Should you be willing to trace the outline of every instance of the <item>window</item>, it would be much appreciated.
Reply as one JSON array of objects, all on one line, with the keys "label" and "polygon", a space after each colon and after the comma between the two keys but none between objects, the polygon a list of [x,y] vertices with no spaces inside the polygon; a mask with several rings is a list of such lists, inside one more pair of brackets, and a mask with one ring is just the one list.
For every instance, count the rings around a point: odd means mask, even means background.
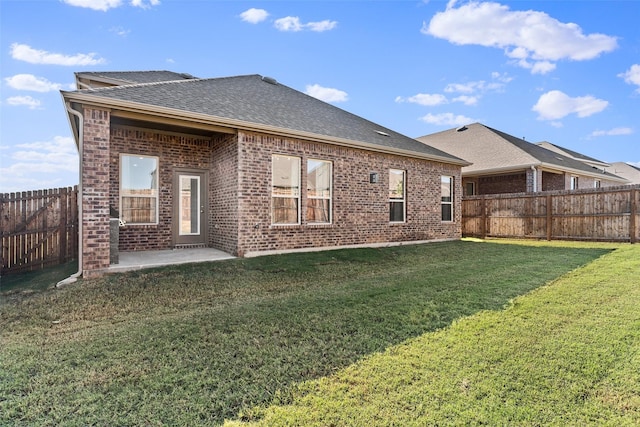
[{"label": "window", "polygon": [[476,183],[470,181],[465,183],[465,195],[469,196],[473,196],[476,195]]},{"label": "window", "polygon": [[272,224],[300,224],[300,214],[299,210],[300,202],[300,158],[280,155],[272,155]]},{"label": "window", "polygon": [[332,163],[328,161],[316,160],[309,159],[307,163],[307,211],[306,218],[308,223],[331,223],[332,179]]},{"label": "window", "polygon": [[120,219],[129,224],[158,224],[158,158],[154,157],[122,154],[120,157]]},{"label": "window", "polygon": [[441,195],[442,217],[442,221],[446,221],[448,222],[453,221],[453,185],[454,181],[452,176],[441,176]]},{"label": "window", "polygon": [[599,180],[595,180],[594,183],[594,188],[601,188],[601,181]]},{"label": "window", "polygon": [[406,179],[406,172],[402,170],[389,169],[389,218],[390,222],[405,222],[406,205],[405,203],[406,195],[406,187],[405,183]]},{"label": "window", "polygon": [[571,176],[570,187],[571,190],[575,190],[578,189],[578,177],[576,176]]}]

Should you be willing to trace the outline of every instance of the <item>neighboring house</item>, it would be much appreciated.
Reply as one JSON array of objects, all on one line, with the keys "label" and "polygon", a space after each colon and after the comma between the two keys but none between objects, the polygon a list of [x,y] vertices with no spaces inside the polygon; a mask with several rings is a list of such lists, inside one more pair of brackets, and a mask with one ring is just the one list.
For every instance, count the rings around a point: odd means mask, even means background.
[{"label": "neighboring house", "polygon": [[535,144],[551,151],[555,152],[582,162],[594,168],[604,171],[611,166],[610,164],[594,158],[585,155],[569,149],[556,145],[546,141]]},{"label": "neighboring house", "polygon": [[616,175],[624,178],[628,180],[632,184],[640,184],[640,168],[624,162],[613,162],[608,169],[608,171]]},{"label": "neighboring house", "polygon": [[543,191],[552,190],[565,190],[629,184],[627,180],[586,163],[576,159],[575,155],[570,156],[544,148],[479,123],[464,126],[417,138],[417,140],[473,163],[462,168],[464,195],[471,195]]},{"label": "neighboring house", "polygon": [[379,245],[461,238],[461,167],[470,163],[278,83],[274,79],[257,75],[204,79],[168,72],[133,72],[129,73],[78,73],[75,78],[84,90],[61,92],[80,154],[81,228],[81,268],[85,278],[103,273],[109,266],[109,234],[110,212],[125,224],[119,230],[119,247],[122,252],[201,246],[213,247],[240,256],[319,248]]}]

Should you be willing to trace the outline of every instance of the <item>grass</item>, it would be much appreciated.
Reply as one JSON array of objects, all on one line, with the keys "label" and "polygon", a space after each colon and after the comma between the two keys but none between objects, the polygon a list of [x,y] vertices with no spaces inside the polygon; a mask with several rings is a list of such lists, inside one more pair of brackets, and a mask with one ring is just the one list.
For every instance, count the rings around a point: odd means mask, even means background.
[{"label": "grass", "polygon": [[[217,425],[228,419],[288,421],[279,404],[292,411],[293,421],[297,419],[296,405],[302,405],[318,391],[378,359],[433,340],[431,333],[476,313],[502,309],[512,300],[610,252],[614,245],[556,244],[537,247],[460,241],[379,249],[346,250],[255,258],[146,270],[109,276],[35,294],[10,293],[0,311],[0,425]],[[467,364],[446,347],[414,350],[458,369],[467,376],[453,382],[456,391],[466,380],[475,394],[477,373],[461,369]],[[368,376],[377,381],[375,366],[354,379],[354,390],[369,390],[373,404],[380,383],[367,384]],[[414,379],[385,372],[388,390],[418,381],[424,368],[418,364]],[[419,390],[411,389],[403,412],[410,415],[422,404]],[[527,343],[516,341],[494,349],[504,359]],[[321,411],[312,403],[309,412],[318,416],[318,425],[326,425]],[[473,332],[472,344],[498,327]],[[468,338],[463,335],[448,339],[451,350]],[[464,320],[434,335],[444,335],[470,321]],[[483,359],[485,372],[494,372],[492,358]],[[351,380],[337,388],[350,391]],[[320,407],[332,398],[319,397]],[[376,413],[375,406],[369,406],[365,413]],[[397,356],[399,363],[410,357]],[[380,366],[391,370],[390,362]],[[436,396],[433,401],[449,402]],[[365,362],[346,368],[364,358]],[[488,346],[488,356],[496,357]]]},{"label": "grass", "polygon": [[[640,426],[640,246],[626,246],[523,297],[516,298],[506,310],[482,312],[455,322],[450,327],[418,337],[367,358],[331,376],[299,385],[286,404],[274,405],[262,410],[260,421],[250,425],[282,426],[286,425],[325,426],[401,425],[406,426],[451,425],[585,426]],[[228,427],[247,424],[238,422],[228,422]]]},{"label": "grass", "polygon": [[0,298],[7,296],[11,293],[29,293],[54,287],[56,283],[79,271],[77,261],[73,261],[67,263],[39,270],[20,273],[16,273],[0,276]]}]

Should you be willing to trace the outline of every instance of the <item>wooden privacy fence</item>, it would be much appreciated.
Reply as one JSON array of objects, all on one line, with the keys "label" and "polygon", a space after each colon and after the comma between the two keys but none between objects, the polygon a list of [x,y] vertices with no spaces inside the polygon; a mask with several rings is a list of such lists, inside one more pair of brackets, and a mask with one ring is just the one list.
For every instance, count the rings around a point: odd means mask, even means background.
[{"label": "wooden privacy fence", "polygon": [[77,187],[0,194],[0,227],[2,242],[2,274],[38,269],[66,262],[77,258],[78,240],[78,224]]},{"label": "wooden privacy fence", "polygon": [[569,240],[618,241],[636,243],[640,238],[640,185],[619,186],[587,190],[561,191],[534,193],[503,194],[463,197],[462,204],[463,236],[474,237],[504,237]]}]

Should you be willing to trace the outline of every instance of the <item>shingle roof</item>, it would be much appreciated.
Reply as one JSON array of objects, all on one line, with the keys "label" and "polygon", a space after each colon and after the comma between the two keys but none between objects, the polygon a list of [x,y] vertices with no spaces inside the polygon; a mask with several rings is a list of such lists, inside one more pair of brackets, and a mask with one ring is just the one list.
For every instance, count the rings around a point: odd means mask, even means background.
[{"label": "shingle roof", "polygon": [[601,160],[590,157],[583,154],[555,144],[546,141],[535,144],[549,150],[564,154],[575,159],[591,164],[596,164],[604,166],[608,166],[608,163]]},{"label": "shingle roof", "polygon": [[150,83],[170,81],[190,79],[195,77],[185,73],[179,73],[163,70],[158,71],[120,71],[98,72],[80,72],[76,73],[76,77],[85,77],[95,79],[101,79],[105,80],[118,81],[124,84],[135,84]]},{"label": "shingle roof", "polygon": [[470,166],[463,167],[462,171],[464,175],[502,170],[517,170],[539,165],[565,170],[579,171],[589,175],[598,174],[616,180],[621,178],[588,165],[571,157],[555,152],[479,123],[474,123],[458,128],[451,129],[417,138],[420,141],[472,162]]},{"label": "shingle roof", "polygon": [[66,97],[75,94],[88,95],[93,99],[100,98],[102,102],[109,101],[131,103],[151,111],[155,108],[167,108],[180,111],[186,115],[195,114],[250,124],[308,134],[357,142],[416,154],[455,164],[467,164],[467,162],[440,150],[421,143],[414,139],[384,127],[267,78],[257,75],[248,75],[222,78],[180,80],[83,90],[74,92],[62,92]]}]

